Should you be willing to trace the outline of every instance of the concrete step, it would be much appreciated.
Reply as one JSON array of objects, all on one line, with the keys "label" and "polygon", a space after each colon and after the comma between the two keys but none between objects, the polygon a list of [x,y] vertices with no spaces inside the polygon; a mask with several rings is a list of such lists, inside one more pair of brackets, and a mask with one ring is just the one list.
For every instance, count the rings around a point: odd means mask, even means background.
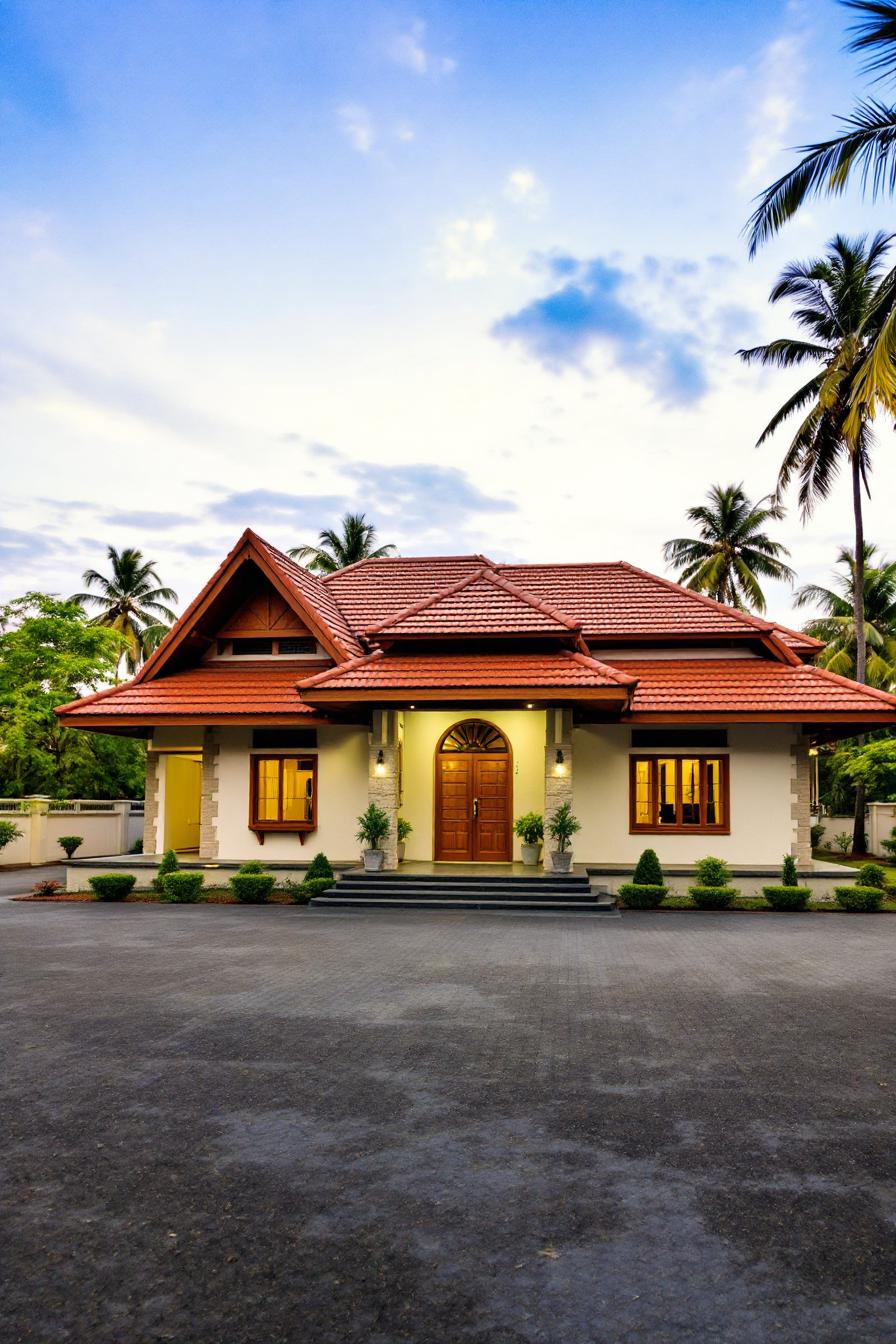
[{"label": "concrete step", "polygon": [[374,887],[368,884],[356,885],[342,881],[331,889],[332,894],[347,898],[351,896],[360,900],[387,896],[428,899],[449,899],[454,898],[491,900],[540,900],[548,902],[563,901],[589,901],[594,898],[588,886],[561,891],[554,889],[537,890],[527,887],[519,887],[514,884],[497,887],[484,884],[459,887],[451,883],[437,884],[394,883],[385,881]]},{"label": "concrete step", "polygon": [[525,913],[607,915],[619,915],[613,899],[573,901],[548,901],[533,899],[492,899],[477,897],[430,898],[399,896],[342,896],[320,895],[311,899],[310,907],[317,909],[384,909],[393,910],[412,909],[470,911],[495,911]]},{"label": "concrete step", "polygon": [[508,887],[531,889],[536,891],[590,889],[589,879],[586,874],[564,875],[546,875],[542,878],[519,874],[496,875],[454,875],[449,873],[429,874],[403,873],[398,869],[379,873],[350,872],[340,878],[341,883],[375,888],[378,884],[410,884],[421,887],[450,885],[455,888]]}]

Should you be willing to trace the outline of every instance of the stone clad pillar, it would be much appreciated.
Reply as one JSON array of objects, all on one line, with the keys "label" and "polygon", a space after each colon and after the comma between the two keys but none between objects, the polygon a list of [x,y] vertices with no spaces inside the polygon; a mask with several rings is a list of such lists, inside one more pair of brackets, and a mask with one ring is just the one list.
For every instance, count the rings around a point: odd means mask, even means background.
[{"label": "stone clad pillar", "polygon": [[809,739],[800,733],[791,749],[791,815],[793,826],[793,835],[791,850],[799,868],[812,868],[810,796],[811,788],[811,761],[809,755]]},{"label": "stone clad pillar", "polygon": [[[552,842],[547,832],[547,825],[550,818],[560,805],[573,802],[572,710],[550,707],[546,710],[545,783],[544,817],[545,821],[544,860],[547,867],[550,863],[549,858]],[[562,753],[562,761],[557,761],[558,752]]]},{"label": "stone clad pillar", "polygon": [[385,856],[384,869],[398,868],[397,825],[400,799],[399,795],[400,777],[399,714],[397,710],[374,710],[370,740],[369,763],[368,801],[375,803],[388,814],[390,822],[390,830],[383,844]]},{"label": "stone clad pillar", "polygon": [[219,854],[218,815],[218,768],[220,749],[217,731],[213,728],[205,728],[203,738],[201,784],[199,857],[206,859],[216,859]]},{"label": "stone clad pillar", "polygon": [[158,753],[150,750],[146,755],[143,848],[143,854],[155,854],[160,852],[160,837],[158,833],[159,814],[160,760]]}]

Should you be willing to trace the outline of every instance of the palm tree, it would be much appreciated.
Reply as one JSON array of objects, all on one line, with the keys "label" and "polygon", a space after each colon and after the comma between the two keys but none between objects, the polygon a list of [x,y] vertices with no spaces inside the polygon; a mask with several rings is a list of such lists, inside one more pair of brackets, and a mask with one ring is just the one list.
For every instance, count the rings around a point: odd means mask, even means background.
[{"label": "palm tree", "polygon": [[[851,115],[840,119],[845,128],[839,136],[801,147],[801,162],[770,185],[758,199],[757,206],[748,223],[751,256],[795,214],[807,200],[820,195],[841,195],[851,178],[858,174],[863,191],[869,188],[873,198],[896,191],[896,108],[871,97],[859,103]],[[849,30],[854,34],[846,49],[869,54],[863,70],[884,81],[896,79],[896,0],[840,0],[848,8],[864,16]]]},{"label": "palm tree", "polygon": [[364,514],[346,513],[340,521],[341,535],[333,529],[322,529],[318,536],[318,545],[305,545],[290,549],[288,554],[302,563],[309,569],[326,575],[367,558],[380,558],[393,554],[396,548],[392,545],[376,547],[377,530],[374,524],[367,522]]},{"label": "palm tree", "polygon": [[675,538],[664,543],[663,552],[666,562],[679,568],[678,581],[688,587],[741,610],[765,611],[765,599],[758,576],[792,582],[794,573],[781,558],[790,554],[784,546],[771,540],[762,529],[770,519],[778,519],[783,515],[780,507],[768,497],[754,503],[746,497],[742,485],[714,485],[707,494],[708,504],[689,508],[686,517],[699,528],[699,538]]},{"label": "palm tree", "polygon": [[[857,645],[854,609],[854,592],[857,569],[853,550],[843,547],[838,554],[832,589],[814,584],[803,585],[794,596],[797,607],[815,607],[821,612],[804,627],[806,633],[825,642],[825,648],[819,659],[821,665],[843,676],[854,677]],[[868,684],[888,690],[896,683],[896,562],[880,558],[874,545],[865,543],[862,567],[865,590],[865,635],[868,651],[866,674]]]},{"label": "palm tree", "polygon": [[92,622],[118,631],[126,641],[124,659],[128,672],[133,673],[142,661],[161,641],[176,615],[166,604],[178,602],[176,591],[162,585],[153,561],[146,561],[138,548],[126,548],[120,552],[110,545],[106,552],[111,565],[111,577],[107,577],[93,569],[86,570],[81,577],[88,591],[72,595],[72,601],[102,609]]},{"label": "palm tree", "polygon": [[[896,400],[889,388],[889,375],[879,376],[881,332],[896,320],[896,286],[893,272],[884,275],[883,263],[894,235],[876,234],[871,242],[835,237],[823,258],[787,265],[770,294],[772,304],[786,298],[795,300],[794,320],[811,339],[782,338],[739,353],[744,360],[783,368],[810,363],[816,371],[778,410],[759,437],[757,446],[771,436],[787,419],[799,411],[803,417],[779,470],[777,497],[781,497],[795,475],[798,479],[801,513],[805,522],[820,499],[826,498],[845,459],[851,472],[856,557],[864,557],[862,498],[870,469],[871,423],[880,408],[892,413]],[[863,564],[856,565],[854,604],[857,636],[855,676],[863,683],[866,670]]]}]

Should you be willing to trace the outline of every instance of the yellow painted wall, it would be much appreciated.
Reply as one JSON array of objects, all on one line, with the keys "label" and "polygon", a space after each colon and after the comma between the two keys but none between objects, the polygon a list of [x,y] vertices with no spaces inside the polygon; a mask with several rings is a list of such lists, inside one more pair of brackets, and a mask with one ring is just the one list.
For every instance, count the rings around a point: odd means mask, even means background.
[{"label": "yellow painted wall", "polygon": [[201,755],[178,755],[172,754],[163,756],[164,768],[164,847],[179,850],[199,849],[202,761]]},{"label": "yellow painted wall", "polygon": [[[511,819],[531,810],[543,813],[544,807],[545,716],[542,710],[488,710],[480,711],[406,711],[404,715],[402,792],[401,815],[413,825],[413,831],[407,842],[406,859],[431,860],[433,855],[434,757],[439,739],[446,730],[462,719],[479,718],[495,725],[509,741],[513,755],[513,793]],[[519,841],[514,837],[514,858],[520,859]]]}]

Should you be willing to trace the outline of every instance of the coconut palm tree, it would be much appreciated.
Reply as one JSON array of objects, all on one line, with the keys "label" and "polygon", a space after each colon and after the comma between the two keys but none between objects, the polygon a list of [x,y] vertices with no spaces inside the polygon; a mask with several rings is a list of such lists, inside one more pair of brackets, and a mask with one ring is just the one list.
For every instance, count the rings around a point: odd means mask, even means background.
[{"label": "coconut palm tree", "polygon": [[290,549],[288,554],[318,573],[328,574],[367,558],[381,558],[395,553],[394,545],[376,546],[377,530],[374,524],[367,522],[365,514],[346,513],[340,521],[341,534],[333,529],[323,529],[318,536],[318,545],[305,545]]},{"label": "coconut palm tree", "polygon": [[111,576],[107,577],[94,569],[87,569],[82,576],[87,591],[73,595],[71,600],[101,609],[92,622],[119,631],[127,642],[123,657],[128,672],[133,673],[139,665],[159,643],[176,617],[167,603],[177,603],[178,597],[174,590],[162,585],[153,561],[146,561],[138,548],[126,548],[120,552],[110,545],[106,552],[111,565]]},{"label": "coconut palm tree", "polygon": [[741,610],[765,611],[765,598],[759,582],[760,577],[792,582],[794,575],[783,559],[790,554],[782,544],[772,541],[763,530],[768,521],[783,516],[780,507],[767,497],[755,502],[748,500],[742,485],[714,485],[707,494],[708,504],[688,508],[686,517],[698,527],[699,536],[695,538],[675,538],[666,542],[662,550],[666,561],[679,569],[678,582]]},{"label": "coconut palm tree", "polygon": [[[859,103],[850,116],[840,118],[845,130],[830,139],[803,146],[799,163],[764,190],[747,225],[751,255],[783,226],[810,197],[839,195],[856,175],[863,191],[870,189],[873,198],[896,191],[896,108],[871,97]],[[854,34],[846,49],[867,54],[864,70],[882,82],[896,80],[896,0],[840,0],[847,7],[863,17],[849,30]]]},{"label": "coconut palm tree", "polygon": [[[811,584],[803,585],[795,594],[795,605],[801,608],[814,607],[821,613],[804,626],[806,633],[825,642],[825,648],[819,659],[821,665],[843,676],[854,677],[856,661],[856,630],[854,610],[854,590],[857,570],[853,550],[843,547],[838,554],[832,588]],[[868,651],[866,673],[867,683],[889,691],[896,683],[896,563],[879,556],[875,545],[865,543],[862,569],[865,589],[865,637]]]},{"label": "coconut palm tree", "polygon": [[[883,264],[894,235],[877,234],[872,240],[835,237],[823,258],[787,265],[771,292],[770,301],[794,300],[793,318],[809,339],[786,337],[738,353],[745,361],[786,368],[807,363],[816,367],[811,377],[778,410],[757,440],[761,445],[796,412],[803,416],[779,470],[777,497],[781,497],[794,477],[798,478],[802,519],[809,518],[817,502],[827,497],[844,461],[850,465],[856,556],[864,557],[862,491],[867,493],[871,456],[871,424],[879,410],[893,413],[896,397],[890,390],[890,374],[879,375],[881,331],[896,321],[896,285],[893,272],[886,273]],[[865,680],[864,596],[863,565],[856,566],[854,600],[857,637],[855,679]]]}]

